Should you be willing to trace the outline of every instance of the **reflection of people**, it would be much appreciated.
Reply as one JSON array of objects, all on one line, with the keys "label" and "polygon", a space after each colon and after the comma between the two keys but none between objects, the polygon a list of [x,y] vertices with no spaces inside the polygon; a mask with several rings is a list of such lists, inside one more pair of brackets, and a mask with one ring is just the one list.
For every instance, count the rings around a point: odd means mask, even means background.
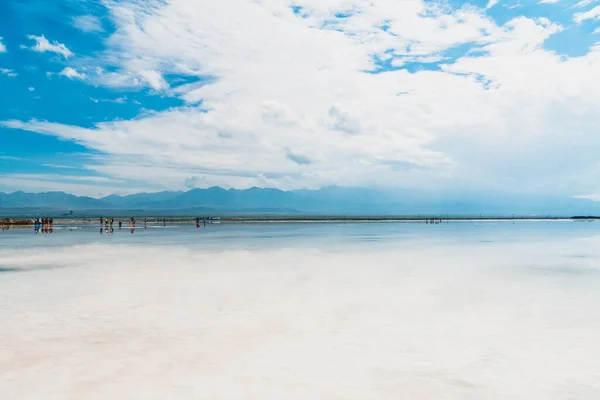
[{"label": "reflection of people", "polygon": [[122,222],[120,220],[118,224],[119,228],[120,230],[122,226]]},{"label": "reflection of people", "polygon": [[135,230],[135,227],[132,227],[131,230],[131,234],[134,234]]},{"label": "reflection of people", "polygon": [[103,232],[103,229],[101,225],[100,229],[100,233],[102,236]]}]

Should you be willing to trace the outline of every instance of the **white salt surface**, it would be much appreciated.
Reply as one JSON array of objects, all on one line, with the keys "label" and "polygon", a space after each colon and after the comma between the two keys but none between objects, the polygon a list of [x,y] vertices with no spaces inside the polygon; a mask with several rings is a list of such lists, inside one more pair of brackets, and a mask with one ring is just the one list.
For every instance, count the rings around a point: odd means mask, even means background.
[{"label": "white salt surface", "polygon": [[597,239],[535,243],[482,243],[370,249],[353,246],[346,251],[322,251],[305,249],[212,251],[173,246],[87,244],[78,246],[1,252],[0,293],[0,399],[406,399],[413,400],[600,399],[600,264]]}]

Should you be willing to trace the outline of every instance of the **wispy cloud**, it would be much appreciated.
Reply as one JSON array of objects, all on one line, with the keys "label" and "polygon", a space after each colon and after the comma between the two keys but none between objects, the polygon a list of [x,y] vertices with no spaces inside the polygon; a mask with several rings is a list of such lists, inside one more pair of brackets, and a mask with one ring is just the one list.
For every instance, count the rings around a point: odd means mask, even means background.
[{"label": "wispy cloud", "polygon": [[80,169],[80,167],[63,165],[53,164],[44,164],[42,165],[49,168],[62,169]]},{"label": "wispy cloud", "polygon": [[580,23],[585,20],[592,19],[599,19],[600,17],[600,6],[597,6],[586,12],[575,13],[573,17],[573,20],[578,23]]},{"label": "wispy cloud", "polygon": [[599,0],[582,0],[580,1],[574,5],[573,4],[573,8],[581,8],[593,3]]},{"label": "wispy cloud", "polygon": [[486,6],[486,9],[490,9],[495,6],[495,5],[499,3],[500,0],[489,0]]},{"label": "wispy cloud", "polygon": [[112,103],[123,104],[127,101],[127,97],[125,96],[114,99],[98,99],[90,97],[89,99],[93,102],[95,103],[104,102]]},{"label": "wispy cloud", "polygon": [[18,74],[11,69],[4,68],[0,68],[0,74],[6,75],[6,76],[15,78],[14,77],[18,76]]},{"label": "wispy cloud", "polygon": [[35,87],[28,87],[28,91],[32,92],[35,91]]},{"label": "wispy cloud", "polygon": [[3,53],[7,51],[6,47],[3,43],[2,41],[3,39],[0,35],[0,53]]},{"label": "wispy cloud", "polygon": [[10,177],[18,179],[25,179],[48,180],[55,180],[59,179],[65,181],[73,181],[96,182],[104,183],[111,182],[123,182],[122,180],[107,178],[109,177],[97,176],[73,175],[51,174],[30,174],[16,173],[14,174],[9,174]]},{"label": "wispy cloud", "polygon": [[37,43],[29,49],[38,52],[51,52],[59,54],[67,58],[74,54],[64,45],[56,41],[51,42],[43,35],[39,36],[33,35],[27,35],[28,39],[33,40]]},{"label": "wispy cloud", "polygon": [[537,3],[542,4],[555,4],[559,2],[561,0],[541,0]]},{"label": "wispy cloud", "polygon": [[71,67],[66,67],[58,74],[61,76],[68,77],[66,78],[73,79],[77,79],[82,80],[86,78],[86,74],[78,72],[78,71]]},{"label": "wispy cloud", "polygon": [[73,25],[79,29],[85,32],[103,32],[104,30],[100,19],[92,15],[82,15],[73,18]]},{"label": "wispy cloud", "polygon": [[571,196],[574,198],[591,200],[596,202],[600,202],[600,193],[595,193],[593,194]]}]

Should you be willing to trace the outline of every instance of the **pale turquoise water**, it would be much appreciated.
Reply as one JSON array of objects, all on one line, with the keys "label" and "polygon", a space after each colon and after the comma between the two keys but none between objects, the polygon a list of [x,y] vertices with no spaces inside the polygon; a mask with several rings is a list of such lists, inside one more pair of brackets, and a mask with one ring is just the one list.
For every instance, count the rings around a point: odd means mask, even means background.
[{"label": "pale turquoise water", "polygon": [[516,222],[417,224],[397,223],[323,224],[219,224],[197,229],[192,225],[115,230],[114,235],[99,234],[99,227],[83,226],[71,231],[57,226],[52,234],[13,229],[0,233],[0,398],[15,399],[242,399],[496,399],[599,399],[600,391],[600,224],[583,222]]},{"label": "pale turquoise water", "polygon": [[350,243],[360,246],[387,245],[402,246],[417,242],[433,243],[475,243],[512,242],[525,240],[544,241],[563,237],[567,240],[589,237],[600,232],[600,222],[544,221],[501,221],[497,222],[446,222],[439,224],[385,222],[353,223],[335,223],[211,224],[197,229],[194,224],[148,225],[146,229],[139,223],[133,235],[125,224],[122,229],[114,228],[114,234],[107,234],[103,228],[101,235],[99,225],[57,225],[51,234],[35,233],[33,228],[23,229],[11,229],[0,233],[0,250],[6,249],[55,246],[96,243],[119,244],[182,245],[193,246],[199,249],[214,249],[300,247],[327,249],[331,246],[344,246]]}]

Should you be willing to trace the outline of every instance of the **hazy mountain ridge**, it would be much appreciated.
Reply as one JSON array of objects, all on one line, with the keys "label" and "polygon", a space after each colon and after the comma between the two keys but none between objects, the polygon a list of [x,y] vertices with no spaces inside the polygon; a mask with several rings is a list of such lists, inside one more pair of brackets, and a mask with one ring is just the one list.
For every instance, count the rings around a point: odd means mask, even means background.
[{"label": "hazy mountain ridge", "polygon": [[198,212],[263,214],[270,213],[305,214],[388,215],[448,214],[491,215],[544,215],[548,214],[568,216],[600,213],[600,204],[589,200],[557,196],[525,195],[503,195],[480,192],[435,193],[416,190],[387,190],[337,187],[333,186],[315,190],[284,191],[276,189],[251,188],[243,190],[215,187],[178,192],[139,193],[125,196],[113,195],[98,199],[61,192],[33,193],[18,192],[10,193],[0,193],[0,211],[35,209],[57,212],[93,210],[98,212],[112,210],[160,211],[172,213],[194,214]]}]

